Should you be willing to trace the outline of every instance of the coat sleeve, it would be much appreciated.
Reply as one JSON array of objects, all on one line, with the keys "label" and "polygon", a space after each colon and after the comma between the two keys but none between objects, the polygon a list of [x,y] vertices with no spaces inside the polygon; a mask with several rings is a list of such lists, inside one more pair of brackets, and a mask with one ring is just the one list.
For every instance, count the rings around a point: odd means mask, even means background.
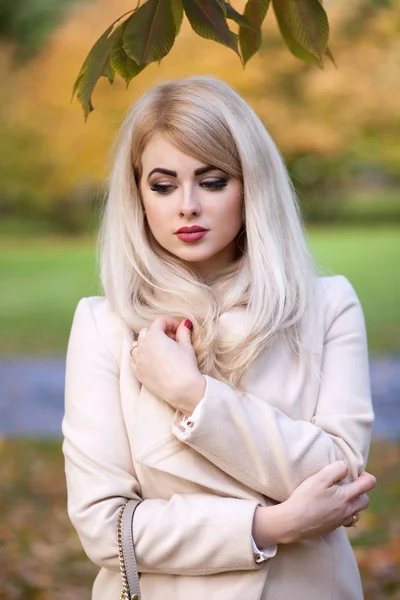
[{"label": "coat sleeve", "polygon": [[[78,533],[85,552],[95,564],[113,570],[119,570],[116,530],[119,510],[127,498],[141,498],[140,486],[136,476],[120,402],[119,387],[119,366],[100,334],[93,316],[92,305],[105,299],[81,299],[75,313],[68,346],[66,370],[65,411],[62,427],[69,516]],[[139,571],[170,574],[211,574],[234,570],[255,570],[261,567],[254,560],[251,538],[252,523],[257,501],[221,497],[211,494],[174,494],[170,500],[144,499],[135,512],[134,521],[135,549]]]},{"label": "coat sleeve", "polygon": [[311,421],[294,420],[268,403],[268,389],[262,399],[251,394],[236,391],[226,384],[206,375],[206,391],[195,419],[185,422],[192,427],[182,427],[180,420],[182,415],[177,412],[172,424],[172,430],[176,436],[235,479],[268,497],[280,502],[287,500],[296,487],[307,478],[334,460],[342,459],[348,464],[349,472],[348,480],[354,480],[363,469],[367,459],[374,415],[371,402],[367,345],[363,313],[356,293],[345,277],[335,277],[337,300],[333,318],[325,333],[321,371],[321,380],[315,413]]}]

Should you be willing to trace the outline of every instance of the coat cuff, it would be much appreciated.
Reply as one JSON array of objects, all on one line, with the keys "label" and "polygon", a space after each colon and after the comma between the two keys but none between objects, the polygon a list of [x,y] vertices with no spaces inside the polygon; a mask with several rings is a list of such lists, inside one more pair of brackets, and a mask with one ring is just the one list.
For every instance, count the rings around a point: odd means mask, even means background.
[{"label": "coat cuff", "polygon": [[217,381],[207,375],[203,375],[206,382],[206,387],[203,397],[198,404],[190,416],[183,415],[181,412],[177,411],[172,423],[172,433],[181,441],[186,441],[200,426],[203,421],[206,407],[210,400],[214,396],[220,396],[220,389]]}]

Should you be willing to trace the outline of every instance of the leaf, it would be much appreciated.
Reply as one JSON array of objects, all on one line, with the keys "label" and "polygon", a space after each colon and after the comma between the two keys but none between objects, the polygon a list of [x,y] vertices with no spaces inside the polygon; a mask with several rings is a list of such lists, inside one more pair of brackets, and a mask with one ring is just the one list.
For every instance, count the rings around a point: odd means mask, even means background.
[{"label": "leaf", "polygon": [[307,63],[321,66],[321,62],[319,58],[316,57],[307,51],[294,39],[288,26],[285,19],[281,15],[279,6],[277,6],[281,0],[272,0],[280,31],[283,38],[287,46],[294,56],[295,56],[304,62]]},{"label": "leaf", "polygon": [[174,43],[176,35],[176,24],[171,4],[171,0],[148,0],[127,20],[123,40],[123,44],[126,54],[131,58],[139,65],[146,65],[156,61],[160,61],[163,57],[169,53]]},{"label": "leaf", "polygon": [[279,27],[285,41],[292,53],[307,62],[312,62],[318,64],[323,68],[323,57],[326,51],[329,37],[329,26],[326,13],[319,0],[273,0],[273,4]]},{"label": "leaf", "polygon": [[242,58],[244,64],[260,49],[262,40],[261,27],[269,8],[270,0],[248,0],[244,10],[244,16],[251,25],[253,29],[249,29],[241,25],[239,31],[239,39]]},{"label": "leaf", "polygon": [[265,18],[270,4],[270,0],[248,0],[245,6],[244,15],[251,24],[255,27],[260,28]]},{"label": "leaf", "polygon": [[176,35],[179,33],[181,25],[183,18],[183,7],[182,0],[171,0],[171,5],[174,18],[176,31]]},{"label": "leaf", "polygon": [[225,0],[217,0],[218,3],[221,7],[223,11],[224,16],[226,19],[227,15],[227,9]]},{"label": "leaf", "polygon": [[337,66],[333,56],[329,48],[327,46],[326,52],[325,50],[325,55],[329,58],[336,68],[337,68]]},{"label": "leaf", "polygon": [[200,36],[206,39],[210,39],[220,43],[230,48],[238,54],[237,37],[229,28],[226,21],[223,9],[217,0],[183,0],[184,10],[193,30]]},{"label": "leaf", "polygon": [[110,54],[110,62],[112,67],[117,73],[123,77],[128,87],[131,80],[141,72],[146,66],[140,66],[126,54],[123,45],[123,39],[126,23],[126,21],[117,27],[110,37],[110,45],[111,49]]},{"label": "leaf", "polygon": [[81,68],[73,87],[71,102],[76,93],[78,99],[82,106],[84,112],[85,122],[90,113],[93,109],[91,98],[94,88],[100,76],[109,74],[109,63],[110,45],[108,37],[114,25],[112,23],[96,42],[88,54]]},{"label": "leaf", "polygon": [[101,76],[107,77],[111,85],[114,81],[115,75],[115,72],[112,66],[110,60],[110,56],[107,61],[101,74]]},{"label": "leaf", "polygon": [[227,2],[225,2],[226,16],[227,18],[232,20],[242,27],[253,29],[253,27],[245,16],[238,12],[232,5]]}]

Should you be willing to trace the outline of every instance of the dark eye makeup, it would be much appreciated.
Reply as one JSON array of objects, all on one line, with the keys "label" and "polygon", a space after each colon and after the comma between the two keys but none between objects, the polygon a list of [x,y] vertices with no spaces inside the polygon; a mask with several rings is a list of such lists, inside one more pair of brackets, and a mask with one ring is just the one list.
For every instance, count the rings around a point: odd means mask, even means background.
[{"label": "dark eye makeup", "polygon": [[[224,177],[215,178],[202,181],[199,183],[200,187],[201,187],[209,191],[217,191],[222,189],[226,187],[228,183],[228,178]],[[158,183],[150,184],[150,189],[155,192],[162,194],[167,194],[173,191],[177,187],[171,184]]]},{"label": "dark eye makeup", "polygon": [[222,177],[218,177],[220,178],[216,178],[209,180],[201,181],[200,186],[206,189],[213,190],[217,190],[226,187],[228,183],[228,178]]},{"label": "dark eye makeup", "polygon": [[151,192],[152,191],[162,194],[166,194],[170,192],[174,189],[174,185],[158,184],[156,184],[158,183],[150,185]]}]

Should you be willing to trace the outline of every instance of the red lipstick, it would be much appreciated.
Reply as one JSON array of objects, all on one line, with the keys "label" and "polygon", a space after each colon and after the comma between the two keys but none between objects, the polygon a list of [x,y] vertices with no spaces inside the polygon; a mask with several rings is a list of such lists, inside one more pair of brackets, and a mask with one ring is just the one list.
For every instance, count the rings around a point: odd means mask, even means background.
[{"label": "red lipstick", "polygon": [[195,225],[193,226],[186,226],[178,229],[175,233],[180,240],[186,242],[195,242],[203,238],[206,234],[208,230],[200,226]]}]

